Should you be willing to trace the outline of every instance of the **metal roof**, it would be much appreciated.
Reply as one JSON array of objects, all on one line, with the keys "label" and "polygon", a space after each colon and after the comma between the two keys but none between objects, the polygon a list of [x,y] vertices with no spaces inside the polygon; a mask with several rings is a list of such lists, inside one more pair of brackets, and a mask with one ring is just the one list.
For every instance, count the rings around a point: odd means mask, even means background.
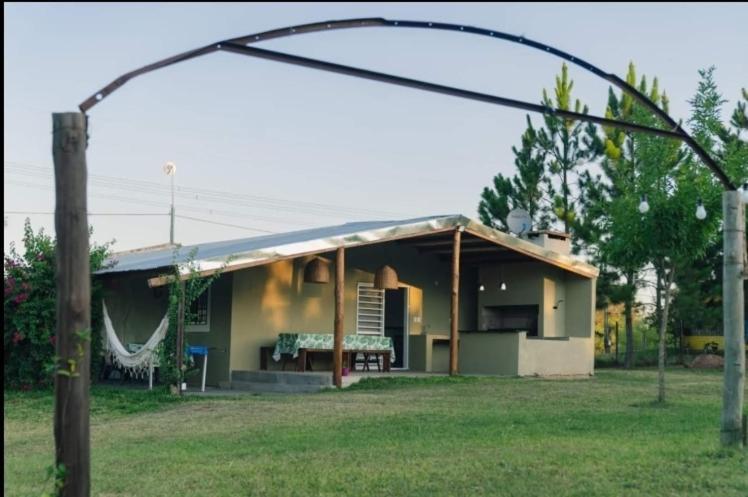
[{"label": "metal roof", "polygon": [[479,222],[460,215],[440,215],[402,220],[354,222],[333,226],[217,242],[114,254],[107,262],[110,267],[97,271],[98,275],[165,268],[180,264],[180,272],[187,274],[190,270],[185,266],[191,259],[197,271],[206,274],[220,270],[229,271],[265,264],[283,259],[331,251],[339,247],[352,247],[426,235],[455,229],[461,226],[470,233],[502,246],[587,277],[596,277],[598,272],[595,267],[571,257],[551,251],[530,242],[488,227]]}]

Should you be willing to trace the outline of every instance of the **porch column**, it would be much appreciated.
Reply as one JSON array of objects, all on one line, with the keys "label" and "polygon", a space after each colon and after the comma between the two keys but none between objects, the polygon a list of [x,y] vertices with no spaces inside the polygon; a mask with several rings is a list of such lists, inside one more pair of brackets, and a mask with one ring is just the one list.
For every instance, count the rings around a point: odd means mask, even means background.
[{"label": "porch column", "polygon": [[450,327],[450,344],[449,371],[450,375],[458,375],[458,344],[459,336],[458,332],[459,312],[459,284],[460,266],[459,268],[460,255],[461,233],[464,229],[462,226],[454,231],[452,258],[451,298]]},{"label": "porch column", "polygon": [[333,383],[338,388],[342,388],[342,373],[344,322],[344,295],[345,251],[344,247],[339,247],[336,252],[335,277],[335,307],[334,330],[333,365]]}]

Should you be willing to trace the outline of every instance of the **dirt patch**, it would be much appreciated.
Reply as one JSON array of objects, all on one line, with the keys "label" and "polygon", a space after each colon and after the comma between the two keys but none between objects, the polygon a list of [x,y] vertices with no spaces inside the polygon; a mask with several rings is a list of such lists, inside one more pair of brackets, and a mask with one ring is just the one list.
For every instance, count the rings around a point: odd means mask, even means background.
[{"label": "dirt patch", "polygon": [[702,369],[722,369],[724,366],[724,360],[721,356],[713,354],[700,354],[690,363],[689,368]]}]

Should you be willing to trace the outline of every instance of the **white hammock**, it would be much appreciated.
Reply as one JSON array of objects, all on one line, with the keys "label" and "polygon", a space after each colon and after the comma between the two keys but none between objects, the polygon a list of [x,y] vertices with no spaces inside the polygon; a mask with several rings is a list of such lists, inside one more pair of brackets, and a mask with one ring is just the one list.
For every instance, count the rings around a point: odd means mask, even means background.
[{"label": "white hammock", "polygon": [[144,345],[138,350],[134,352],[129,352],[121,343],[114,329],[105,303],[102,300],[103,306],[103,315],[106,333],[104,339],[104,350],[110,356],[113,363],[121,367],[136,376],[141,375],[147,371],[152,378],[152,368],[158,365],[158,348],[161,342],[164,338],[168,329],[168,312],[164,317],[155,331]]}]

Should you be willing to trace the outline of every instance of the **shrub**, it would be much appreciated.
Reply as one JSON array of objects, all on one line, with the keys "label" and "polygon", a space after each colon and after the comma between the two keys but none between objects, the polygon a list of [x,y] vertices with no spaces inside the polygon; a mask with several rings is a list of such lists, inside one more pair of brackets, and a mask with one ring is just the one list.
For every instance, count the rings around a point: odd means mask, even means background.
[{"label": "shrub", "polygon": [[[9,253],[4,254],[4,384],[6,388],[30,389],[49,386],[54,383],[50,371],[55,351],[56,306],[55,241],[41,229],[35,234],[27,218],[24,228],[23,254],[19,254],[12,244]],[[101,289],[99,284],[92,280],[91,317],[92,330],[100,330],[102,326]],[[101,268],[108,254],[109,244],[100,246],[94,245],[90,251],[91,273]],[[94,332],[91,340],[92,376],[98,373],[102,342],[100,333]]]}]

